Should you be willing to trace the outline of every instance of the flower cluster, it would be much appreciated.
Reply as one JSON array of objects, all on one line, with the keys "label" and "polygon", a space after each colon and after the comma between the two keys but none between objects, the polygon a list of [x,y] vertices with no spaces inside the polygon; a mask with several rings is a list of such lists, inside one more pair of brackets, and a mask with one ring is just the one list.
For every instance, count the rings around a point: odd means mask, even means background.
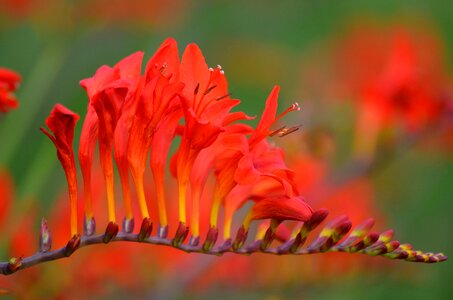
[{"label": "flower cluster", "polygon": [[[133,241],[171,246],[188,252],[199,252],[218,255],[228,252],[247,254],[258,252],[274,254],[309,254],[333,251],[385,256],[389,258],[420,262],[438,262],[448,259],[441,253],[423,253],[392,239],[393,230],[380,233],[369,232],[375,221],[369,219],[353,229],[351,220],[343,215],[328,222],[315,238],[310,240],[309,236],[328,215],[327,209],[313,210],[300,194],[295,174],[285,163],[283,151],[269,141],[269,137],[284,137],[300,128],[277,125],[287,113],[301,109],[296,102],[277,115],[279,87],[274,87],[267,99],[265,108],[255,128],[244,122],[253,118],[240,111],[232,111],[241,102],[231,97],[224,72],[220,66],[209,68],[198,46],[194,44],[187,45],[180,61],[176,41],[168,38],[147,63],[143,75],[141,71],[143,52],[137,52],[118,62],[114,67],[102,66],[93,77],[82,80],[80,85],[86,90],[89,100],[80,138],[78,156],[83,179],[84,198],[84,236],[80,234],[78,223],[78,198],[76,162],[73,147],[74,129],[80,116],[59,104],[55,106],[46,121],[48,129],[40,128],[53,142],[67,178],[69,189],[71,235],[66,247],[51,251],[51,236],[46,221],[42,221],[39,253],[27,258],[14,258],[8,263],[0,263],[2,274],[8,274],[41,262],[69,256],[80,247],[101,242],[120,241]],[[99,144],[99,157],[106,190],[108,223],[104,234],[96,234],[96,224],[93,206],[92,175],[96,144]],[[145,182],[148,162],[153,177],[158,219],[157,233],[152,236],[153,224],[149,207],[152,202],[145,188],[151,184]],[[121,185],[124,213],[121,232],[117,220],[114,165],[116,165]],[[177,191],[176,198],[166,184],[166,169],[176,180]],[[251,243],[247,243],[252,221],[260,221],[255,231],[255,238]],[[168,220],[174,217],[176,211],[179,224],[173,228]],[[136,198],[140,214],[132,213]],[[141,221],[140,230],[134,231],[136,218]],[[177,202],[177,210],[167,209]],[[222,232],[222,242],[218,244],[219,232]]]},{"label": "flower cluster", "polygon": [[[125,213],[122,230],[128,234],[134,230],[131,189],[128,177],[131,173],[142,219],[139,239],[143,240],[151,234],[152,228],[144,186],[144,174],[147,166],[148,156],[154,180],[159,216],[158,236],[166,238],[168,231],[166,203],[167,199],[164,184],[165,171],[170,148],[176,137],[180,138],[179,148],[170,158],[170,170],[177,179],[179,212],[179,226],[172,241],[174,245],[182,244],[189,232],[188,214],[190,213],[191,245],[198,245],[200,238],[200,206],[211,206],[210,227],[203,249],[208,250],[214,245],[218,235],[220,207],[224,207],[223,228],[223,240],[231,240],[232,221],[235,213],[250,198],[255,204],[244,219],[241,231],[246,233],[252,220],[271,219],[280,222],[287,220],[308,221],[312,214],[312,210],[297,192],[293,178],[293,172],[284,164],[284,152],[266,140],[269,135],[285,135],[298,128],[270,129],[286,113],[300,109],[296,103],[277,116],[277,101],[279,88],[275,87],[267,99],[266,107],[256,129],[239,121],[252,119],[242,112],[231,112],[241,101],[231,98],[224,72],[220,66],[209,69],[200,50],[194,43],[187,47],[180,62],[176,42],[168,38],[148,62],[144,74],[140,73],[143,53],[137,52],[122,60],[113,67],[103,66],[90,78],[80,81],[89,97],[88,107],[82,130],[78,155],[84,182],[85,216],[85,233],[89,236],[95,232],[95,222],[92,210],[91,187],[91,173],[95,144],[99,143],[100,160],[106,184],[109,224],[106,234],[105,243],[115,237],[119,229],[116,221],[113,158],[116,163],[121,183]],[[55,134],[53,139],[71,187],[77,187],[71,147],[67,147],[72,140],[76,115],[60,105],[56,105],[46,123]],[[199,203],[210,173],[216,178],[211,203]],[[77,193],[75,188],[70,188],[71,200],[76,206]],[[73,213],[71,236],[78,232]]]}]

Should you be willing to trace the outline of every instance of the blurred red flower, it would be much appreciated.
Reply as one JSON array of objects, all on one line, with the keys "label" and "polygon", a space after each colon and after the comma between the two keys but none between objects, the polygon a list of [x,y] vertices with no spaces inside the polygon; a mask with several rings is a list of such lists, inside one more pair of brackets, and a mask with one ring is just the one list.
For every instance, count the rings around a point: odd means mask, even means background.
[{"label": "blurred red flower", "polygon": [[16,108],[18,106],[18,102],[14,94],[13,94],[16,90],[21,80],[21,76],[17,73],[9,69],[0,67],[0,113],[5,113],[12,109]]}]

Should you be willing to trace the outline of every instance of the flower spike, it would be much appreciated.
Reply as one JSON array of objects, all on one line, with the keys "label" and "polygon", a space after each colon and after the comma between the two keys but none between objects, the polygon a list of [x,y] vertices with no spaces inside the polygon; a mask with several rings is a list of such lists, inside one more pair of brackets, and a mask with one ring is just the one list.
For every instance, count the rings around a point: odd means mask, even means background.
[{"label": "flower spike", "polygon": [[[294,172],[286,164],[284,151],[269,141],[269,136],[285,136],[299,129],[299,126],[270,129],[287,113],[300,110],[299,104],[295,103],[277,115],[279,87],[274,87],[266,101],[266,106],[255,129],[241,121],[253,119],[241,111],[231,112],[241,101],[231,98],[225,74],[221,67],[208,68],[201,50],[194,43],[187,47],[180,62],[176,42],[168,38],[146,65],[145,72],[141,73],[143,53],[137,52],[122,60],[113,67],[101,66],[94,76],[80,82],[88,94],[89,102],[80,140],[79,158],[84,184],[85,208],[83,237],[77,231],[77,182],[74,155],[72,148],[74,129],[78,116],[60,104],[56,105],[46,120],[49,131],[40,128],[53,142],[67,178],[71,205],[71,237],[64,248],[50,250],[50,234],[45,219],[41,224],[39,252],[31,256],[0,263],[0,273],[7,275],[43,262],[70,256],[80,248],[89,245],[121,241],[168,246],[182,251],[216,255],[227,253],[244,254],[261,253],[279,255],[307,255],[330,252],[341,252],[345,255],[359,254],[426,263],[442,262],[448,259],[444,254],[414,250],[411,245],[393,239],[392,229],[379,233],[371,231],[375,221],[369,218],[355,228],[346,214],[335,218],[320,227],[328,215],[327,209],[315,209],[301,196]],[[93,213],[91,187],[91,171],[96,140],[99,142],[101,165],[106,184],[108,209],[108,222],[103,233],[96,233],[96,223]],[[118,168],[124,203],[123,229],[120,233],[117,223],[114,196],[114,160]],[[155,197],[145,197],[145,172],[148,167],[152,171]],[[167,168],[176,180],[177,191],[169,192],[165,183]],[[133,216],[131,196],[134,187],[141,216]],[[155,232],[148,208],[156,206],[159,220]],[[141,220],[140,228],[134,231],[134,220]],[[129,171],[135,185],[129,186]],[[153,199],[157,205],[150,206]]]}]

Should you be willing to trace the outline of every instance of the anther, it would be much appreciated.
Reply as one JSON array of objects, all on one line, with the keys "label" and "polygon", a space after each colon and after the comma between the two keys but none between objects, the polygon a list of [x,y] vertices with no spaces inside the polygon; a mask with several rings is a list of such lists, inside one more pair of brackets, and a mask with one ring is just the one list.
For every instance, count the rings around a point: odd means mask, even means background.
[{"label": "anther", "polygon": [[210,87],[202,94],[205,95],[206,95],[210,92],[215,88],[216,88],[216,85],[214,85]]},{"label": "anther", "polygon": [[228,93],[224,95],[216,98],[216,100],[221,100],[232,95],[232,93]]},{"label": "anther", "polygon": [[288,128],[286,128],[280,132],[279,137],[283,137],[292,133],[300,129],[301,125],[297,126],[295,126]]},{"label": "anther", "polygon": [[286,129],[286,126],[281,126],[283,127],[279,128],[276,130],[270,131],[272,132],[268,135],[271,137],[275,135],[279,134],[284,130]]},{"label": "anther", "polygon": [[164,74],[164,73],[168,66],[167,63],[163,63],[159,70],[159,71],[163,76]]},{"label": "anther", "polygon": [[194,90],[194,95],[197,95],[198,93],[199,88],[200,84],[201,83],[197,83],[197,84]]}]

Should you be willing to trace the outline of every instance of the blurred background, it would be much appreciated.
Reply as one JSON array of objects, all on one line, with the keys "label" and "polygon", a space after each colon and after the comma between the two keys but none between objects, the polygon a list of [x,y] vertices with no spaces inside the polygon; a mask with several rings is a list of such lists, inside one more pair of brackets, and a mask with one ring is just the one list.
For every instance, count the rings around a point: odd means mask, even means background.
[{"label": "blurred background", "polygon": [[[87,1],[65,0],[0,0],[0,65],[21,73],[22,82],[18,91],[19,107],[0,117],[0,175],[3,185],[0,218],[0,260],[4,261],[19,251],[35,253],[41,217],[49,219],[50,231],[68,230],[66,184],[52,145],[39,131],[53,104],[60,102],[83,116],[86,111],[87,98],[78,81],[91,76],[103,64],[112,65],[127,55],[142,49],[148,59],[167,36],[175,37],[181,52],[188,43],[195,42],[201,47],[209,66],[223,65],[233,97],[241,99],[240,109],[251,115],[260,115],[269,91],[277,84],[281,86],[280,111],[297,100],[303,111],[286,119],[287,125],[302,125],[302,130],[274,141],[287,151],[288,164],[297,172],[302,192],[313,206],[331,208],[332,214],[347,213],[357,223],[369,216],[375,217],[378,229],[394,228],[400,241],[412,243],[417,249],[453,255],[453,124],[452,111],[453,5],[448,1],[189,1],[99,0]],[[344,254],[286,258],[255,255],[248,257],[205,257],[152,246],[115,244],[84,249],[66,261],[49,263],[0,280],[0,289],[14,299],[44,297],[50,299],[105,298],[230,299],[377,299],[390,296],[402,299],[453,299],[451,261],[434,265],[416,264]],[[56,237],[55,246],[64,246],[65,239]]]}]

